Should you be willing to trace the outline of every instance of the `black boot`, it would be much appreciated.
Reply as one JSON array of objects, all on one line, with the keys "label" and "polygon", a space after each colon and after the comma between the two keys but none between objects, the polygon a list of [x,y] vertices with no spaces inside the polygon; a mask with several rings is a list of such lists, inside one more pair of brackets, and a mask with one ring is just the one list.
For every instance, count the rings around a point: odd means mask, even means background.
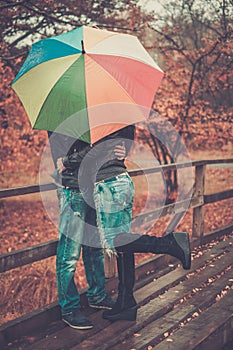
[{"label": "black boot", "polygon": [[137,314],[137,304],[135,299],[133,295],[133,289],[135,281],[135,270],[134,253],[118,253],[117,260],[118,276],[119,280],[118,291],[118,296],[117,300],[115,304],[111,310],[107,310],[103,312],[103,318],[112,321],[120,320],[124,320],[135,321]]},{"label": "black boot", "polygon": [[162,237],[158,237],[146,235],[133,234],[127,233],[122,233],[118,235],[115,239],[115,245],[118,251],[127,252],[148,252],[158,254],[168,254],[177,258],[180,260],[184,269],[190,269],[191,265],[191,255],[189,239],[189,235],[185,232],[173,232]]}]

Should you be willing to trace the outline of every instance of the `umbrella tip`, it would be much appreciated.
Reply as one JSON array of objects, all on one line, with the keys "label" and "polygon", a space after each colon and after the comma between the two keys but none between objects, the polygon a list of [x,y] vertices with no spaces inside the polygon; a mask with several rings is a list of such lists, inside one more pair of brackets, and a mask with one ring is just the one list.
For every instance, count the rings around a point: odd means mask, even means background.
[{"label": "umbrella tip", "polygon": [[83,55],[85,53],[84,44],[83,40],[81,40],[82,50]]}]

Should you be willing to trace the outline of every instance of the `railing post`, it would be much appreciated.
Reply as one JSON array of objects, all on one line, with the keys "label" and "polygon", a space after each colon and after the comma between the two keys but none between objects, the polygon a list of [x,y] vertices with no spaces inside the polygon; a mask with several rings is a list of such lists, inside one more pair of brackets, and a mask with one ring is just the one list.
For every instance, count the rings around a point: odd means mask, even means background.
[{"label": "railing post", "polygon": [[202,238],[204,233],[204,203],[205,183],[205,178],[206,166],[207,165],[203,164],[201,165],[197,165],[195,169],[195,186],[194,195],[195,197],[199,197],[201,201],[201,204],[197,207],[193,209],[193,219],[192,236],[200,238],[200,243],[202,242]]}]

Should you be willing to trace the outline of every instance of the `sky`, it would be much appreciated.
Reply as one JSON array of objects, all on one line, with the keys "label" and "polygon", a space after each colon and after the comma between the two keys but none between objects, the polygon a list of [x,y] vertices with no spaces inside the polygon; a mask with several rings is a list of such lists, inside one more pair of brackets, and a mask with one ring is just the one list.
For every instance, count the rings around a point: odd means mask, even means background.
[{"label": "sky", "polygon": [[161,10],[162,6],[158,3],[164,1],[162,0],[140,0],[140,2],[139,3],[146,9],[150,11],[157,11]]}]

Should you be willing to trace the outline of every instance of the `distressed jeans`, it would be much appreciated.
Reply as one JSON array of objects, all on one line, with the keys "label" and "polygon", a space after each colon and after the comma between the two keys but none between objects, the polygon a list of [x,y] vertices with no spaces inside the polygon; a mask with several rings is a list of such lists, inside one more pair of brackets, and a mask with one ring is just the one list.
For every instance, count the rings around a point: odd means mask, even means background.
[{"label": "distressed jeans", "polygon": [[107,180],[101,181],[94,184],[94,200],[96,209],[97,221],[102,245],[110,255],[115,252],[114,239],[119,233],[126,232],[130,232],[130,229],[132,217],[132,209],[134,197],[134,186],[131,177],[126,173],[124,173]]},{"label": "distressed jeans", "polygon": [[56,272],[59,302],[61,307],[62,314],[68,313],[80,307],[80,297],[74,281],[74,275],[76,268],[77,261],[79,260],[81,249],[82,247],[82,254],[88,287],[87,296],[90,303],[97,303],[103,300],[106,295],[105,283],[104,260],[103,250],[99,248],[101,244],[88,245],[88,241],[95,240],[99,235],[96,226],[96,213],[93,207],[88,206],[80,192],[74,189],[68,189],[60,188],[57,190],[60,214],[59,223],[59,240],[57,249],[56,266]]}]

